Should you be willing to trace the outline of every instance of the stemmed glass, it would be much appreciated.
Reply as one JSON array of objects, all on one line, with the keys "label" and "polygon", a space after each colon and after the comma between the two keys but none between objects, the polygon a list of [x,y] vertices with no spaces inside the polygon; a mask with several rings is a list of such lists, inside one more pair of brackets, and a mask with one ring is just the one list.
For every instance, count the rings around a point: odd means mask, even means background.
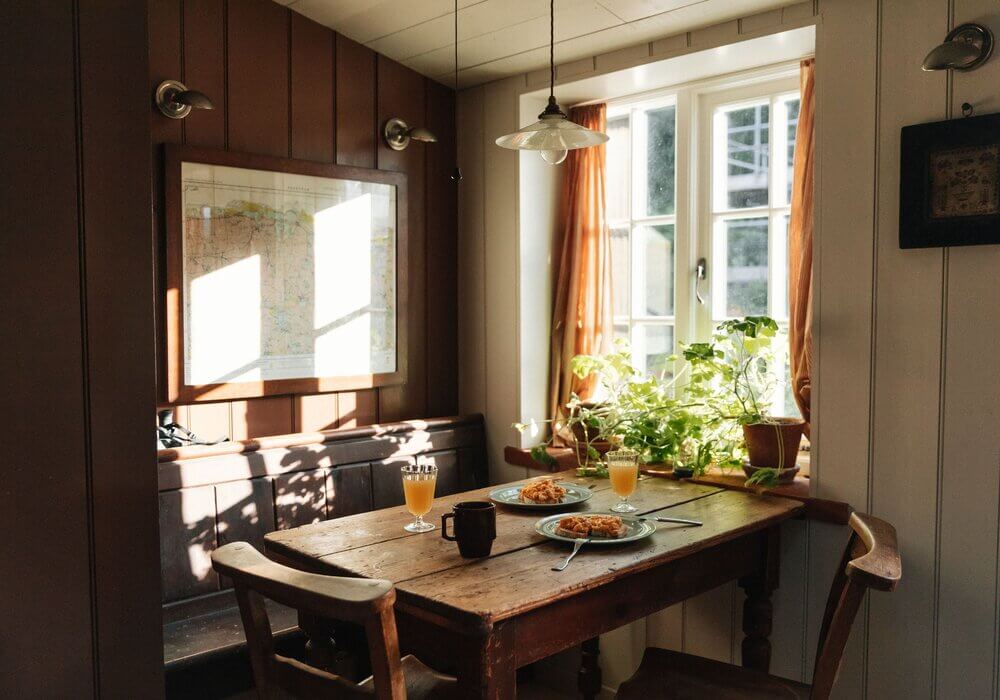
[{"label": "stemmed glass", "polygon": [[609,476],[613,491],[621,498],[621,502],[613,506],[611,510],[618,513],[634,513],[639,509],[628,502],[629,496],[633,494],[636,489],[639,469],[639,454],[630,450],[615,450],[607,453],[606,457]]},{"label": "stemmed glass", "polygon": [[404,530],[414,533],[428,532],[435,529],[435,525],[424,521],[423,517],[431,510],[434,494],[438,469],[433,464],[408,464],[401,468],[406,509],[416,518],[413,522],[404,526]]}]

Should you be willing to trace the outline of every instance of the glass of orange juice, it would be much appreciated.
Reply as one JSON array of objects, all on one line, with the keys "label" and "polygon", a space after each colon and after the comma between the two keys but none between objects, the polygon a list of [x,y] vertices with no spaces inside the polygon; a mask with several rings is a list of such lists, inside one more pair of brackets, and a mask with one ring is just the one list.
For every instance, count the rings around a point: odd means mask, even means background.
[{"label": "glass of orange juice", "polygon": [[416,533],[431,531],[435,529],[435,525],[424,521],[423,517],[431,510],[435,490],[438,468],[431,464],[409,464],[401,468],[406,509],[416,518],[413,522],[404,526],[405,531]]},{"label": "glass of orange juice", "polygon": [[621,502],[612,507],[611,510],[618,513],[632,513],[638,510],[635,506],[629,503],[628,499],[636,489],[639,471],[638,454],[630,450],[615,450],[607,453],[606,458],[609,477],[613,491],[621,498]]}]

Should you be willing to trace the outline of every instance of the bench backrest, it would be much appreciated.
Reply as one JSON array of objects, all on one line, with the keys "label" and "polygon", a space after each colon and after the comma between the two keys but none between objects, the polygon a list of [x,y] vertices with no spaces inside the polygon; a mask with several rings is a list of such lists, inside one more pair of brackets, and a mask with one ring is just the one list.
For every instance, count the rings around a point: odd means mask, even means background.
[{"label": "bench backrest", "polygon": [[403,463],[430,462],[439,468],[438,496],[485,486],[487,480],[485,442],[481,415],[371,426],[365,428],[281,436],[221,445],[160,450],[159,460],[161,571],[163,602],[170,607],[199,603],[204,597],[231,589],[231,582],[218,576],[211,564],[211,552],[229,542],[244,541],[262,550],[264,535],[271,531],[402,504],[403,496],[399,468]]}]

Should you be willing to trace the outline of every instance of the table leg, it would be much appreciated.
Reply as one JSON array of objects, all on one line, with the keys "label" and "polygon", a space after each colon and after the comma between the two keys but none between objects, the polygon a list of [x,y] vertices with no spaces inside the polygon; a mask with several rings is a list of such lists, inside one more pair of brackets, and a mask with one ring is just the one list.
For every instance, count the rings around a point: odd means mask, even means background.
[{"label": "table leg", "polygon": [[578,689],[584,700],[595,700],[601,692],[602,680],[602,674],[598,659],[600,652],[598,636],[583,642],[581,664],[578,674]]},{"label": "table leg", "polygon": [[757,574],[740,579],[739,584],[746,593],[743,609],[743,621],[742,628],[745,636],[742,642],[742,663],[744,667],[768,673],[771,654],[771,645],[769,639],[771,633],[773,608],[770,595],[778,586],[779,558],[779,531],[776,526],[766,531],[761,550],[761,567]]},{"label": "table leg", "polygon": [[460,695],[463,698],[489,700],[513,700],[516,696],[516,662],[514,645],[513,622],[496,624],[488,635],[463,642],[463,658],[460,665],[459,677]]}]

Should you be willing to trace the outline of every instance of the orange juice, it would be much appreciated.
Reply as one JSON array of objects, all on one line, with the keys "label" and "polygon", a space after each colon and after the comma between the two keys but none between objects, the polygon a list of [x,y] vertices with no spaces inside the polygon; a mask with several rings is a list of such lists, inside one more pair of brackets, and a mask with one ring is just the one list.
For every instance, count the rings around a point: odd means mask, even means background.
[{"label": "orange juice", "polygon": [[638,477],[638,466],[635,462],[631,464],[612,464],[608,466],[609,477],[613,491],[622,498],[627,498],[635,491]]},{"label": "orange juice", "polygon": [[404,493],[407,510],[414,516],[423,516],[431,510],[436,482],[436,476],[426,477],[421,474],[421,478],[410,478],[404,477],[403,482]]}]

